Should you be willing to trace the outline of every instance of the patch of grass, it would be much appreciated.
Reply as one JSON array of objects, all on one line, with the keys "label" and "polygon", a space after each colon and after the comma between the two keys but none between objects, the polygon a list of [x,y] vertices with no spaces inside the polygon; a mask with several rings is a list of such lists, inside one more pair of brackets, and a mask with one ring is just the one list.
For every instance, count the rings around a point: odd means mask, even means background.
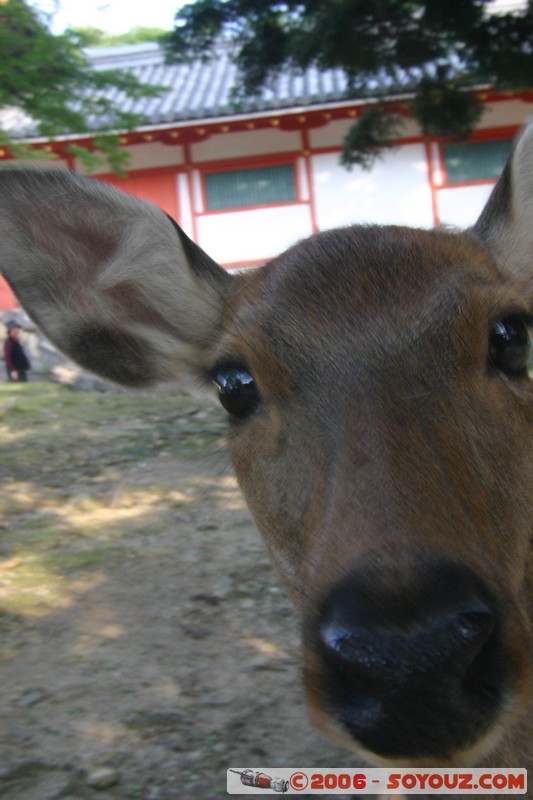
[{"label": "patch of grass", "polygon": [[[67,606],[70,602],[72,581],[81,575],[109,568],[118,559],[124,559],[126,552],[126,547],[93,546],[85,549],[71,549],[37,552],[21,548],[17,549],[17,564],[11,569],[0,572],[0,611],[12,614],[22,614],[39,615],[55,608]],[[127,557],[132,558],[132,554],[128,552]]]},{"label": "patch of grass", "polygon": [[29,556],[17,567],[0,576],[0,603],[2,610],[14,614],[40,614],[57,607],[64,606],[67,601],[68,595],[67,583],[63,577],[55,573],[37,557]]},{"label": "patch of grass", "polygon": [[166,479],[159,468],[157,481],[123,486],[124,474],[144,475],[148,464],[162,455],[189,461],[205,453],[222,451],[225,422],[223,413],[186,396],[169,393],[132,394],[125,392],[82,392],[52,383],[0,384],[0,436],[4,445],[0,466],[0,561],[7,565],[0,572],[0,611],[24,616],[45,613],[70,602],[74,580],[106,568],[138,551],[131,547],[132,535],[153,538],[168,524],[164,515],[172,505],[181,507],[192,498],[175,489],[171,475]]},{"label": "patch of grass", "polygon": [[[52,383],[0,384],[0,439],[3,449],[0,466],[0,562],[15,559],[17,567],[0,570],[0,610],[23,615],[39,614],[71,602],[73,582],[81,575],[109,568],[120,558],[135,556],[137,544],[150,540],[153,552],[158,548],[151,542],[169,524],[165,514],[190,502],[192,498],[173,491],[171,479],[163,477],[159,462],[161,455],[190,462],[203,454],[221,451],[226,421],[223,412],[190,398],[172,393],[83,392]],[[123,484],[123,475],[135,473],[140,483]],[[148,486],[143,477],[152,475],[156,476]]]},{"label": "patch of grass", "polygon": [[52,554],[41,555],[39,559],[44,567],[56,574],[70,575],[88,570],[95,570],[109,565],[113,555],[122,555],[122,548],[119,553],[117,548],[100,548],[94,547],[90,549],[77,551],[65,551]]},{"label": "patch of grass", "polygon": [[0,432],[8,457],[0,462],[0,475],[5,479],[30,480],[38,466],[40,475],[54,486],[54,477],[67,469],[74,479],[79,473],[96,475],[101,466],[123,463],[130,460],[145,461],[158,456],[163,451],[177,457],[191,458],[213,448],[221,449],[225,430],[224,414],[215,407],[209,410],[197,400],[182,395],[153,393],[148,395],[120,392],[78,392],[63,386],[46,383],[19,385],[0,382]]}]

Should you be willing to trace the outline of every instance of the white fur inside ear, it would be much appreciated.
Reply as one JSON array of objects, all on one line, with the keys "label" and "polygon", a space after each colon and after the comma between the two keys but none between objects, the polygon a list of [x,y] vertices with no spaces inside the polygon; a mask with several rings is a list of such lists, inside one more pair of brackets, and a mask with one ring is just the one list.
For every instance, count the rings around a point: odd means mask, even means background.
[{"label": "white fur inside ear", "polygon": [[503,274],[507,276],[528,295],[533,282],[533,121],[524,131],[516,143],[510,158],[483,211],[472,231],[490,252]]},{"label": "white fur inside ear", "polygon": [[511,235],[508,242],[509,248],[507,257],[514,270],[533,272],[533,121],[525,130],[516,145],[512,160],[511,177],[512,194],[511,211]]}]

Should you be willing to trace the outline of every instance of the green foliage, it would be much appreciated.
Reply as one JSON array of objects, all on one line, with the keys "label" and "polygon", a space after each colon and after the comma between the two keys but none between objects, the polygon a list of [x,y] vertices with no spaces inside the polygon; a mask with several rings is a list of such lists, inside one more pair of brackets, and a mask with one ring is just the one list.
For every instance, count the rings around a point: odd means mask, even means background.
[{"label": "green foliage", "polygon": [[[37,135],[48,138],[67,133],[99,132],[130,129],[144,120],[123,111],[119,103],[115,104],[104,96],[104,91],[112,87],[132,98],[157,94],[158,90],[139,83],[131,74],[117,70],[93,71],[81,51],[79,37],[70,31],[57,36],[52,34],[36,12],[23,0],[8,0],[0,3],[0,108],[16,108],[23,112],[35,122]],[[6,131],[0,131],[0,141],[8,146],[17,155],[30,149],[14,142]],[[105,138],[106,156],[117,146],[117,139]],[[80,150],[79,155],[84,156],[84,151]]]},{"label": "green foliage", "polygon": [[[48,160],[56,157],[53,153],[49,153],[41,149],[34,149],[28,143],[13,141],[7,133],[0,128],[0,148],[8,148],[13,158],[27,161],[34,160]],[[0,169],[7,163],[0,161]]]},{"label": "green foliage", "polygon": [[[482,107],[469,89],[480,84],[515,89],[530,88],[533,84],[533,1],[529,1],[521,12],[491,14],[492,0],[327,0],[269,0],[196,0],[179,9],[175,30],[163,38],[168,60],[181,61],[200,56],[211,57],[221,45],[231,46],[241,73],[241,93],[249,95],[265,85],[283,69],[303,70],[313,65],[321,69],[342,69],[347,79],[347,97],[383,99],[399,95],[411,95],[410,110],[425,133],[465,136],[480,118]],[[379,123],[379,117],[386,107],[381,101],[370,113],[359,120],[345,142],[344,163],[370,163],[390,136],[392,120]]]},{"label": "green foliage", "polygon": [[458,138],[466,137],[475,126],[483,113],[483,108],[474,95],[461,89],[460,83],[444,69],[439,69],[436,77],[431,79],[423,78],[417,86],[415,96],[411,104],[411,111],[420,124],[425,134],[448,135]]},{"label": "green foliage", "polygon": [[382,155],[384,151],[393,147],[392,141],[401,127],[401,118],[396,114],[390,113],[382,105],[376,105],[365,110],[359,119],[349,130],[343,142],[343,151],[341,157],[341,163],[349,168],[355,164],[361,166],[365,169],[370,169],[378,157]]}]

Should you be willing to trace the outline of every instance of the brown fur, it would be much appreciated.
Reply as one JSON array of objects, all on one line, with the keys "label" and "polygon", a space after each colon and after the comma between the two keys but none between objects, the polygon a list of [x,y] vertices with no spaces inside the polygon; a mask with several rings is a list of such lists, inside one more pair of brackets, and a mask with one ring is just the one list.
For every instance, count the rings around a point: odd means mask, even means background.
[{"label": "brown fur", "polygon": [[[254,376],[262,407],[248,419],[230,427],[229,448],[237,476],[274,562],[303,619],[305,682],[314,719],[326,733],[370,762],[460,766],[533,767],[533,592],[531,573],[533,502],[533,389],[528,377],[511,378],[489,366],[487,353],[490,325],[513,314],[533,312],[532,255],[533,132],[527,131],[477,227],[470,232],[426,231],[395,227],[355,226],[320,234],[296,245],[264,268],[229,279],[160,212],[106,188],[78,178],[34,172],[0,176],[0,266],[30,312],[57,344],[85,365],[126,385],[181,378],[182,383],[208,386],[212,368],[221,363],[241,363]],[[508,691],[490,726],[473,742],[443,756],[388,760],[368,751],[344,731],[328,710],[323,670],[309,633],[318,608],[330,591],[353,573],[372,577],[374,595],[416,603],[420,566],[446,560],[468,567],[487,588],[497,610],[498,634],[507,665]]]}]

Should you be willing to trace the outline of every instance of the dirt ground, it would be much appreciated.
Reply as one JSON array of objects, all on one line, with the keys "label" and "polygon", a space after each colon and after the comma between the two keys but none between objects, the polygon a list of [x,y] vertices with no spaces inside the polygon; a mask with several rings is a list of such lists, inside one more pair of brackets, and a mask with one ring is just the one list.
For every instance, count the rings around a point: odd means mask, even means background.
[{"label": "dirt ground", "polygon": [[350,755],[329,745],[309,724],[300,682],[298,622],[271,569],[224,452],[224,415],[193,400],[170,394],[139,396],[113,392],[78,392],[52,384],[0,385],[0,797],[21,800],[141,798],[145,800],[210,799],[225,795],[227,767],[352,766]]}]

